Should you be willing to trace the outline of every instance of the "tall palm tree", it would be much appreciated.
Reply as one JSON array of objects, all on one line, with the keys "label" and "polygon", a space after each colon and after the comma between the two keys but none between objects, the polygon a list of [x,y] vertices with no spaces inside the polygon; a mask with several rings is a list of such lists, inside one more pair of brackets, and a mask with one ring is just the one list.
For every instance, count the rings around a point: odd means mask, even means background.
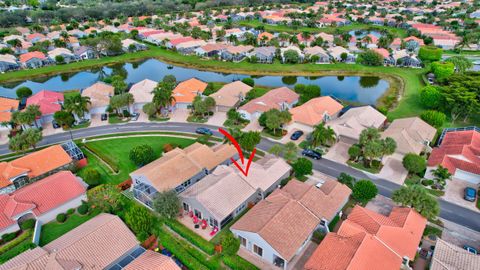
[{"label": "tall palm tree", "polygon": [[312,144],[315,148],[316,147],[320,145],[325,145],[331,142],[335,141],[336,137],[334,130],[330,127],[326,127],[323,122],[314,127],[314,131],[312,133]]},{"label": "tall palm tree", "polygon": [[83,120],[84,118],[85,113],[89,111],[88,107],[91,104],[90,97],[82,96],[80,94],[67,97],[64,101],[64,105],[65,110],[69,112],[74,114],[75,118],[78,119]]},{"label": "tall palm tree", "polygon": [[130,105],[131,105],[135,102],[133,94],[129,93],[126,93],[122,95],[125,95],[125,101],[124,101],[128,109],[129,113],[131,113],[130,109]]},{"label": "tall palm tree", "polygon": [[165,89],[159,86],[157,86],[153,91],[153,102],[157,107],[158,108],[157,112],[158,114],[158,110],[163,116],[165,109],[169,108],[175,101],[175,96],[174,98],[173,93],[171,90]]}]

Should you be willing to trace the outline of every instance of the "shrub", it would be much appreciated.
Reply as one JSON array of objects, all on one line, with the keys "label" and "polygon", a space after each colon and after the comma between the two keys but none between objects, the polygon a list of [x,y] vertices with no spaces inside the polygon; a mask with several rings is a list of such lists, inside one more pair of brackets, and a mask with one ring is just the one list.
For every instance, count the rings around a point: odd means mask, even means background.
[{"label": "shrub", "polygon": [[239,249],[240,247],[240,241],[231,233],[226,233],[226,234],[222,236],[221,243],[221,244],[223,248],[223,252],[228,255],[235,255]]},{"label": "shrub", "polygon": [[140,145],[135,147],[130,150],[129,157],[132,162],[136,165],[138,166],[142,166],[149,163],[154,160],[156,159],[155,154],[153,149],[150,145],[144,144],[145,145]]},{"label": "shrub", "polygon": [[368,180],[361,180],[357,182],[356,182],[353,188],[352,193],[353,197],[360,202],[364,203],[365,204],[376,196],[378,192],[378,188],[376,186],[372,181]]},{"label": "shrub", "polygon": [[422,172],[426,169],[426,161],[423,157],[413,153],[409,153],[404,156],[402,163],[404,167],[409,173],[418,174]]},{"label": "shrub", "polygon": [[169,152],[175,148],[177,147],[177,145],[172,143],[167,143],[169,144],[164,144],[163,147],[163,152],[165,153]]},{"label": "shrub", "polygon": [[83,180],[90,186],[96,186],[100,184],[101,180],[101,176],[97,169],[89,167],[83,171]]},{"label": "shrub", "polygon": [[88,213],[89,209],[89,208],[88,204],[84,204],[80,205],[77,209],[77,210],[80,215],[84,215]]},{"label": "shrub", "polygon": [[421,60],[425,62],[426,61],[428,62],[439,61],[441,58],[443,51],[441,48],[439,48],[432,46],[422,46],[419,51],[418,55]]},{"label": "shrub", "polygon": [[136,204],[132,204],[128,210],[125,215],[125,221],[128,226],[136,235],[143,234],[141,241],[145,240],[152,232],[153,223],[156,219],[153,215],[151,211],[144,207]]},{"label": "shrub", "polygon": [[12,240],[17,236],[17,232],[13,232],[11,233],[7,233],[3,235],[2,236],[2,242],[4,243],[8,242]]},{"label": "shrub", "polygon": [[56,218],[57,222],[62,223],[64,223],[65,222],[67,217],[66,216],[64,213],[59,213],[61,214],[58,214]]},{"label": "shrub", "polygon": [[298,158],[292,165],[292,167],[294,171],[296,177],[304,177],[305,175],[310,174],[312,173],[313,165],[311,161],[309,159],[305,158]]},{"label": "shrub", "polygon": [[428,123],[436,128],[438,128],[442,127],[446,120],[446,116],[444,113],[432,110],[428,110],[421,113],[421,119]]},{"label": "shrub", "polygon": [[223,261],[230,269],[235,270],[259,270],[259,268],[244,259],[237,255],[233,256],[225,256],[223,257]]},{"label": "shrub", "polygon": [[252,87],[256,84],[255,83],[253,79],[249,77],[242,79],[242,82]]},{"label": "shrub", "polygon": [[34,219],[29,219],[24,221],[20,224],[20,228],[24,231],[29,229],[33,229],[35,226],[36,220]]},{"label": "shrub", "polygon": [[166,220],[166,225],[167,225],[174,231],[187,240],[191,243],[199,248],[209,255],[213,255],[214,253],[215,248],[214,244],[204,239],[200,236],[192,231],[176,220]]},{"label": "shrub", "polygon": [[29,249],[33,249],[37,246],[33,243],[29,241],[24,241],[19,243],[15,246],[9,249],[4,252],[0,252],[0,265],[13,258]]},{"label": "shrub", "polygon": [[338,179],[339,182],[347,186],[351,189],[353,188],[354,184],[356,181],[356,179],[352,176],[348,174],[342,172],[339,176]]},{"label": "shrub", "polygon": [[70,216],[71,215],[75,213],[75,209],[71,208],[73,209],[68,209],[66,213],[66,214]]},{"label": "shrub", "polygon": [[435,75],[435,78],[439,81],[443,81],[455,73],[455,67],[453,63],[449,62],[443,62],[445,63],[437,62],[433,62],[431,66],[432,71]]},{"label": "shrub", "polygon": [[315,243],[317,244],[321,244],[320,243],[323,239],[325,237],[325,233],[323,233],[323,232],[319,230],[315,230],[313,233],[312,238],[311,240]]},{"label": "shrub", "polygon": [[422,185],[427,186],[429,186],[433,184],[434,182],[434,181],[429,179],[425,179],[421,181]]}]

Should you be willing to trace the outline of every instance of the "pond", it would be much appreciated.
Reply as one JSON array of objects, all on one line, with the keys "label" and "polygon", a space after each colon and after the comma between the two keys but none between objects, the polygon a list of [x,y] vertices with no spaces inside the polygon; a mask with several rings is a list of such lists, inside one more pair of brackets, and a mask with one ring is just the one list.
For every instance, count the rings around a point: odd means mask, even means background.
[{"label": "pond", "polygon": [[352,30],[348,32],[351,36],[355,36],[358,40],[358,38],[360,39],[364,37],[369,34],[371,34],[376,37],[379,38],[383,35],[380,32],[372,30],[371,31],[365,30]]},{"label": "pond", "polygon": [[[8,83],[0,85],[0,96],[11,97],[16,97],[15,91],[18,87],[25,86],[29,87],[35,93],[42,90],[65,91],[79,89],[83,89],[100,80],[112,74],[120,74],[126,77],[126,82],[132,84],[145,79],[149,79],[159,81],[166,75],[172,74],[180,81],[194,77],[207,82],[230,82],[248,77],[250,75],[230,74],[206,71],[200,71],[195,69],[172,66],[155,59],[151,59],[140,62],[120,64],[113,66],[94,69],[75,73],[65,74],[14,83]],[[278,87],[285,86],[292,88],[296,83],[309,84],[314,84],[320,86],[322,95],[330,95],[340,99],[348,101],[374,105],[379,97],[389,88],[389,83],[385,80],[375,77],[343,76],[306,77],[298,76],[251,76],[255,81],[256,85],[271,87]]]}]

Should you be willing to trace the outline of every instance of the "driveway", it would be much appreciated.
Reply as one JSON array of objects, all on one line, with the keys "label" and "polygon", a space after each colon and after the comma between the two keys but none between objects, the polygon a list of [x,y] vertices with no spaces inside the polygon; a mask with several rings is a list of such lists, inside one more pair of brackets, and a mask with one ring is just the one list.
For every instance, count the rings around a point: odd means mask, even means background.
[{"label": "driveway", "polygon": [[408,172],[403,166],[401,157],[392,155],[393,156],[386,157],[384,158],[383,163],[384,165],[379,174],[377,174],[378,177],[391,181],[400,185],[403,185],[404,181],[408,174]]},{"label": "driveway", "polygon": [[480,232],[475,231],[460,225],[444,219],[442,219],[444,225],[444,229],[441,238],[446,241],[461,247],[463,247],[463,245],[467,245],[475,247],[480,248]]},{"label": "driveway", "polygon": [[186,122],[187,117],[188,118],[190,111],[189,109],[177,108],[172,113],[171,117],[169,121],[172,122]]},{"label": "driveway", "polygon": [[65,131],[61,128],[53,128],[53,127],[52,123],[46,123],[42,125],[42,132],[43,136],[45,136],[62,133]]},{"label": "driveway", "polygon": [[[469,182],[453,178],[451,181],[447,180],[447,186],[446,184],[445,194],[443,197],[443,199],[450,202],[475,211],[480,212],[478,208],[476,207],[475,202],[470,202],[463,199],[464,194],[464,190],[466,187],[470,187],[478,189],[478,185],[473,184]],[[478,195],[477,198],[478,200]]]},{"label": "driveway", "polygon": [[286,135],[279,140],[280,143],[285,144],[289,142],[293,142],[298,145],[303,141],[306,139],[307,135],[308,134],[304,132],[304,133],[300,138],[295,141],[291,140],[290,138],[291,136],[294,132],[300,130],[298,129],[292,129],[288,131],[287,135]]},{"label": "driveway", "polygon": [[227,118],[226,113],[227,112],[215,112],[208,120],[206,124],[210,125],[219,126],[223,126],[223,124]]},{"label": "driveway", "polygon": [[345,164],[349,159],[348,150],[351,146],[352,145],[347,143],[340,141],[333,145],[328,152],[324,156],[324,158],[337,162]]},{"label": "driveway", "polygon": [[261,127],[257,119],[252,119],[248,125],[242,130],[245,131],[262,131],[263,127]]},{"label": "driveway", "polygon": [[108,125],[108,120],[102,121],[101,120],[101,114],[94,114],[92,115],[91,116],[91,122],[90,126],[93,127],[99,126]]}]

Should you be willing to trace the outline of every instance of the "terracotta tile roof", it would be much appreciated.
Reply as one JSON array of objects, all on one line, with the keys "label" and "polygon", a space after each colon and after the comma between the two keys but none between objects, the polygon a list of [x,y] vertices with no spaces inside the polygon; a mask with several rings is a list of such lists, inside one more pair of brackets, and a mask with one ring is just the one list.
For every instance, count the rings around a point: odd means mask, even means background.
[{"label": "terracotta tile roof", "polygon": [[417,117],[407,118],[397,119],[393,121],[383,133],[381,137],[390,137],[394,139],[397,143],[397,147],[396,152],[404,154],[410,153],[414,153],[418,154],[424,149],[426,140],[427,141],[431,142],[435,136],[437,130],[419,118]]},{"label": "terracotta tile roof", "polygon": [[90,97],[90,103],[91,101],[90,107],[93,108],[108,106],[110,101],[110,96],[111,98],[114,94],[114,87],[108,84],[101,82],[96,82],[96,83],[84,89],[81,93],[81,95],[86,97]]},{"label": "terracotta tile roof", "polygon": [[29,52],[21,55],[19,56],[19,60],[21,63],[25,63],[34,58],[39,58],[37,59],[45,60],[46,58],[45,54],[39,51],[32,51],[34,52]]},{"label": "terracotta tile roof", "polygon": [[473,131],[458,131],[446,133],[441,145],[433,149],[428,161],[428,166],[436,166],[441,165],[449,170],[450,174],[454,174],[457,169],[475,174],[480,174],[480,133],[472,130]]},{"label": "terracotta tile roof", "polygon": [[175,102],[178,103],[192,103],[194,99],[199,93],[203,93],[206,88],[208,84],[207,83],[195,78],[191,78],[178,84],[174,90],[173,91],[173,95],[175,98]]},{"label": "terracotta tile roof", "polygon": [[173,46],[175,46],[182,43],[195,40],[194,38],[190,37],[178,37],[180,38],[175,38],[170,40],[169,43]]},{"label": "terracotta tile roof", "polygon": [[263,37],[266,37],[267,42],[268,41],[272,39],[274,37],[273,34],[272,34],[268,32],[264,32],[260,33],[257,37],[258,40],[263,41]]},{"label": "terracotta tile roof", "polygon": [[225,85],[220,89],[216,92],[210,95],[210,96],[214,98],[217,106],[233,107],[253,88],[240,81],[236,81]]},{"label": "terracotta tile roof", "polygon": [[199,143],[195,143],[184,149],[177,148],[165,154],[160,158],[142,167],[131,173],[131,176],[137,175],[141,175],[146,177],[158,191],[171,190],[205,169],[211,170],[221,163],[233,156],[237,153],[236,149],[232,145],[226,144],[222,144],[211,148],[205,145]]},{"label": "terracotta tile roof", "polygon": [[430,266],[430,270],[451,270],[455,269],[468,270],[475,270],[480,269],[480,256],[471,253],[459,247],[438,238],[436,242],[434,253],[433,252],[432,262]]},{"label": "terracotta tile roof", "polygon": [[158,84],[158,82],[152,80],[146,79],[145,79],[131,86],[129,92],[133,95],[135,103],[147,103],[152,101],[153,97],[153,93],[152,93],[154,89]]},{"label": "terracotta tile roof", "polygon": [[61,110],[60,102],[64,102],[64,97],[63,93],[56,92],[47,90],[42,90],[27,99],[26,104],[27,106],[32,105],[39,105],[42,115],[47,115],[55,113],[57,111]]},{"label": "terracotta tile roof", "polygon": [[271,109],[282,109],[282,104],[285,103],[290,104],[299,99],[299,95],[298,94],[286,87],[279,87],[281,88],[272,89],[262,96],[254,99],[253,99],[238,109],[246,111],[250,113],[261,112],[265,112]]},{"label": "terracotta tile roof", "polygon": [[80,181],[69,171],[61,171],[24,187],[9,194],[4,194],[0,195],[0,209],[4,209],[0,213],[0,228],[3,228],[13,223],[15,218],[31,210],[37,217],[66,203],[71,200],[85,194],[86,190],[86,186]]},{"label": "terracotta tile roof", "polygon": [[326,114],[333,116],[337,114],[343,107],[341,104],[329,96],[324,96],[322,97],[314,98],[308,101],[300,106],[290,109],[290,113],[292,114],[292,121],[312,126],[316,125],[324,121]]},{"label": "terracotta tile roof", "polygon": [[238,46],[228,46],[227,48],[227,52],[229,52],[231,54],[243,54],[251,51],[255,48],[253,46],[249,45],[240,45]]},{"label": "terracotta tile roof", "polygon": [[68,164],[72,162],[72,159],[60,145],[54,145],[27,155],[8,162],[0,162],[0,187],[4,187],[12,184],[9,180],[26,172],[30,178],[39,176],[58,168]]},{"label": "terracotta tile roof", "polygon": [[283,159],[268,155],[263,158],[251,164],[250,170],[247,178],[239,172],[235,165],[227,166],[219,166],[210,174],[197,183],[190,187],[179,196],[184,198],[192,198],[198,201],[219,221],[223,220],[249,198],[259,190],[263,192],[270,188],[292,169]]},{"label": "terracotta tile roof", "polygon": [[340,117],[331,121],[327,122],[327,126],[329,126],[334,130],[336,135],[351,138],[358,140],[361,133],[365,129],[371,127],[379,129],[386,121],[386,116],[382,114],[372,107],[370,106],[363,106],[361,107],[351,108]]},{"label": "terracotta tile roof", "polygon": [[385,58],[389,58],[390,54],[389,51],[383,48],[373,48],[372,50],[377,53],[381,55]]},{"label": "terracotta tile roof", "polygon": [[395,270],[400,269],[403,257],[406,256],[410,259],[414,258],[426,224],[426,219],[412,209],[396,207],[392,211],[388,217],[361,207],[357,205],[348,216],[347,220],[343,221],[337,233],[328,233],[324,240],[320,244],[312,256],[310,257],[305,266],[305,270],[340,270],[345,269],[372,270]]},{"label": "terracotta tile roof", "polygon": [[133,249],[138,246],[138,242],[135,236],[121,220],[119,217],[108,214],[100,214],[57,239],[40,249],[40,247],[26,253],[21,254],[0,266],[0,270],[15,269],[97,269],[104,269]]},{"label": "terracotta tile roof", "polygon": [[153,251],[147,250],[141,255],[132,262],[125,267],[124,270],[180,270],[181,268],[169,257]]},{"label": "terracotta tile roof", "polygon": [[19,101],[15,99],[0,97],[0,122],[9,122],[11,119],[11,112],[18,110],[19,105]]}]

